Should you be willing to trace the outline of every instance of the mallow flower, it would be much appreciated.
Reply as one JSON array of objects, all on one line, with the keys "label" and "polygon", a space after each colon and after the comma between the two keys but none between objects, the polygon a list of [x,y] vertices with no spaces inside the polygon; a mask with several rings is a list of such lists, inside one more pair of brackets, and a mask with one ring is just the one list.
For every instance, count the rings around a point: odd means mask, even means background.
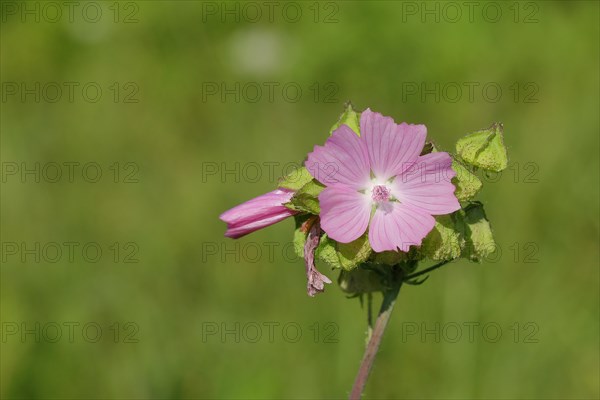
[{"label": "mallow flower", "polygon": [[[226,237],[238,238],[294,215],[293,250],[305,260],[306,290],[310,297],[322,292],[333,281],[317,270],[317,260],[340,271],[338,282],[340,287],[350,298],[367,296],[368,318],[372,322],[372,292],[382,292],[383,298],[379,314],[368,330],[368,344],[350,395],[351,399],[360,399],[400,288],[403,284],[421,285],[432,271],[460,258],[481,262],[496,249],[491,227],[481,202],[474,198],[483,185],[476,173],[499,172],[507,168],[508,157],[503,137],[503,126],[500,122],[468,134],[457,141],[454,155],[440,151],[431,143],[426,143],[427,129],[424,125],[396,124],[393,119],[367,109],[360,114],[348,103],[344,112],[335,124],[324,146],[315,146],[302,167],[281,179],[277,190],[257,197],[221,214],[220,219],[227,223]],[[435,264],[420,269],[421,262]],[[420,246],[412,252],[410,246]]]},{"label": "mallow flower", "polygon": [[252,199],[237,206],[221,214],[219,218],[223,221],[227,223],[227,230],[224,236],[236,239],[258,230],[276,223],[295,214],[295,212],[287,208],[282,204],[289,202],[295,191],[284,189],[278,189]]},{"label": "mallow flower", "polygon": [[452,168],[452,158],[447,152],[437,152],[421,155],[428,131],[424,125],[396,124],[393,119],[367,109],[360,115],[360,132],[355,132],[346,124],[335,130],[323,146],[315,146],[304,164],[312,176],[327,187],[319,194],[321,227],[331,239],[343,243],[349,243],[359,238],[368,230],[368,239],[374,252],[389,251],[408,251],[411,245],[420,245],[424,237],[433,229],[435,222],[434,216],[448,214],[460,209],[460,205],[454,193],[455,187],[450,181],[456,174]]}]

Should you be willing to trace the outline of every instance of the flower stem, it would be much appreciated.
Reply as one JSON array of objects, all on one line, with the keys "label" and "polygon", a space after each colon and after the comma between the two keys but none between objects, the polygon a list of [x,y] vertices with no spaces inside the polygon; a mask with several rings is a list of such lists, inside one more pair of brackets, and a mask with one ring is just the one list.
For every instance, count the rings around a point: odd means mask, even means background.
[{"label": "flower stem", "polygon": [[351,392],[349,398],[351,400],[359,400],[361,397],[378,350],[385,330],[402,284],[402,280],[398,280],[392,288],[384,292],[384,296],[381,308],[372,331],[357,375]]}]

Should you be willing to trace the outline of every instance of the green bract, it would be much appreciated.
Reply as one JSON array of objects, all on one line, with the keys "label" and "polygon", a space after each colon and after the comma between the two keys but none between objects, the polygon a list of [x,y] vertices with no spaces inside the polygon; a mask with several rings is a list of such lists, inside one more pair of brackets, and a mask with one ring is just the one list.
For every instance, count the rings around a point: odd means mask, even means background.
[{"label": "green bract", "polygon": [[501,123],[495,123],[490,128],[472,133],[458,140],[456,146],[457,155],[465,162],[479,168],[490,171],[497,172],[504,170],[507,166],[507,152],[503,140],[503,127]]}]

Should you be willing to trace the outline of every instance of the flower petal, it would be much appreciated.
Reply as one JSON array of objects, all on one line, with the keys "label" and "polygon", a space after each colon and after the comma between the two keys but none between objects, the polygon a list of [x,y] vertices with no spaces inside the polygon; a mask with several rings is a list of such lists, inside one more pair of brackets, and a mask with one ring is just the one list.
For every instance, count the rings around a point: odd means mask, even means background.
[{"label": "flower petal", "polygon": [[389,251],[399,251],[407,252],[410,245],[420,245],[423,239],[433,228],[435,224],[435,220],[432,216],[421,210],[413,207],[409,205],[396,202],[389,202],[386,207],[378,207],[373,216],[371,222],[369,229],[369,241],[372,247],[375,252]]},{"label": "flower petal", "polygon": [[441,215],[448,214],[460,209],[460,205],[454,193],[455,187],[450,180],[457,174],[451,167],[452,160],[449,154],[444,152],[436,152],[419,157],[415,163],[401,175],[396,177],[392,185],[392,193],[400,202],[420,209],[432,215]]},{"label": "flower petal", "polygon": [[360,122],[361,136],[365,140],[371,169],[379,180],[384,181],[400,174],[414,162],[420,154],[424,146],[427,133],[426,125],[396,124],[393,119],[367,109],[362,113]]},{"label": "flower petal", "polygon": [[340,186],[338,187],[327,187],[320,193],[319,198],[321,210],[321,227],[328,235],[332,239],[342,243],[348,243],[360,237],[367,229],[369,223],[371,204],[368,196],[353,189]]},{"label": "flower petal", "polygon": [[326,186],[338,186],[342,185],[351,187],[355,189],[361,189],[365,187],[370,178],[370,170],[366,146],[362,139],[350,128],[346,125],[341,125],[330,137],[326,142],[324,146],[315,146],[313,152],[309,153],[305,165],[313,177]]}]

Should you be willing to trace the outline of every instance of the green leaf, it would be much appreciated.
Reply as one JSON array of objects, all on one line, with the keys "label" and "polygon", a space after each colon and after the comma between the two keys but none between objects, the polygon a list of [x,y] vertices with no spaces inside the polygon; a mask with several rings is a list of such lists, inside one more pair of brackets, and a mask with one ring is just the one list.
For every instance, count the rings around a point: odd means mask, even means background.
[{"label": "green leaf", "polygon": [[474,166],[490,171],[497,172],[504,170],[507,166],[507,151],[503,141],[503,125],[500,123],[495,123],[490,128],[469,134],[457,141],[456,148],[457,153],[463,161]]},{"label": "green leaf", "polygon": [[456,176],[452,178],[452,182],[456,188],[455,195],[459,201],[463,202],[472,199],[482,187],[482,182],[477,176],[472,173],[459,161],[453,157],[452,164],[452,169],[456,172]]},{"label": "green leaf", "polygon": [[332,240],[324,233],[315,254],[319,259],[327,263],[334,268],[340,268],[346,270],[350,270],[354,268],[359,264],[366,261],[369,257],[372,251],[366,234],[352,242],[348,243],[340,243]]},{"label": "green leaf", "polygon": [[460,257],[461,253],[461,249],[464,245],[464,240],[461,236],[460,231],[455,221],[453,214],[437,216],[435,225],[432,231],[425,237],[421,246],[420,251],[423,255],[433,260],[439,261],[446,260],[451,260]]},{"label": "green leaf", "polygon": [[309,172],[306,167],[303,166],[295,170],[286,176],[279,180],[278,187],[292,190],[297,191],[309,182],[313,180],[312,176]]},{"label": "green leaf", "polygon": [[320,208],[318,198],[319,193],[326,187],[313,179],[307,183],[294,194],[289,203],[286,203],[285,206],[295,211],[306,212],[318,215],[320,212]]},{"label": "green leaf", "polygon": [[490,224],[486,216],[482,203],[478,202],[473,202],[460,212],[462,219],[464,235],[466,240],[465,248],[463,252],[463,257],[479,262],[496,251],[496,244],[494,240]]},{"label": "green leaf", "polygon": [[360,136],[360,114],[353,108],[351,103],[347,103],[345,110],[341,115],[337,122],[333,126],[330,130],[330,135],[339,127],[344,124],[348,125],[355,133]]}]

